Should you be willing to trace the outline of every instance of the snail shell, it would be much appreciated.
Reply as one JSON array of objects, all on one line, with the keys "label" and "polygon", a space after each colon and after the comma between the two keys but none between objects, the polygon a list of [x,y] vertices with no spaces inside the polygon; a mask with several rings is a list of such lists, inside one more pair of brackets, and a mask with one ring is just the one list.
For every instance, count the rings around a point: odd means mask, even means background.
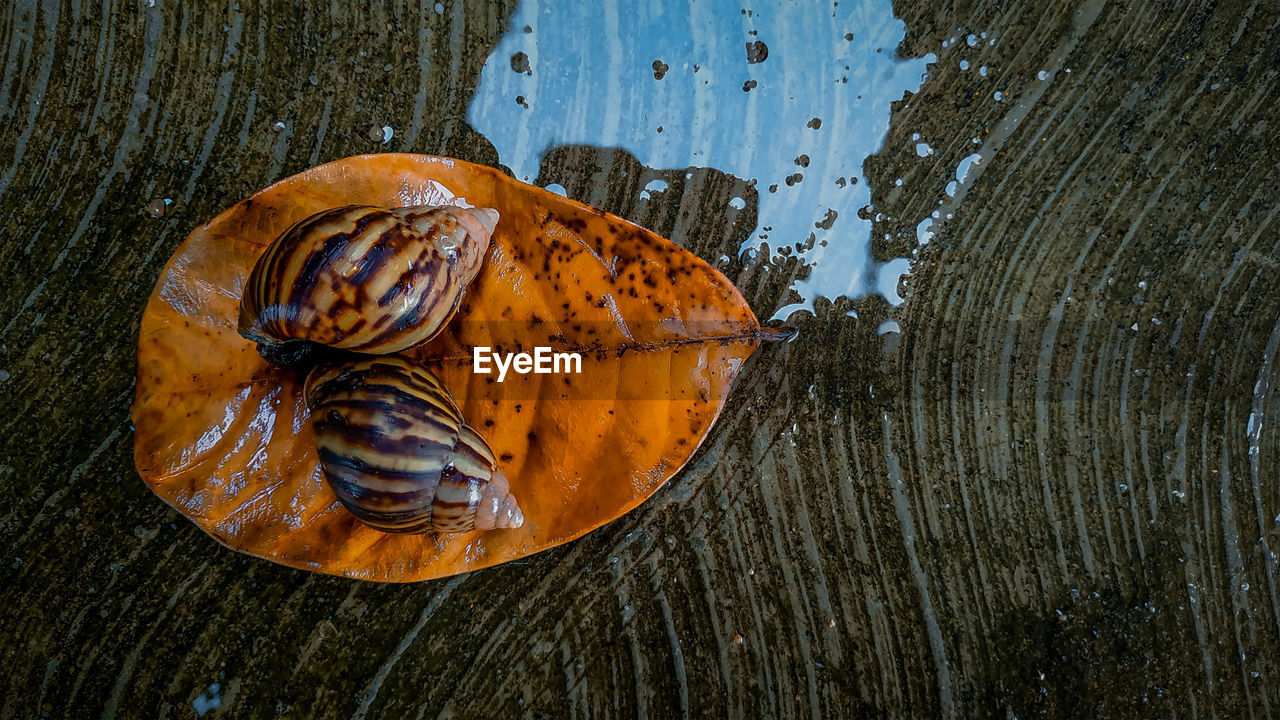
[{"label": "snail shell", "polygon": [[495,210],[444,206],[414,206],[389,209],[354,205],[322,211],[295,224],[266,249],[249,276],[240,305],[239,332],[266,350],[291,341],[306,341],[367,354],[391,354],[425,341],[442,329],[456,312],[465,289],[478,274],[499,216]]},{"label": "snail shell", "polygon": [[380,531],[402,533],[437,531],[456,532],[520,527],[524,521],[506,477],[497,469],[493,453],[480,435],[465,423],[451,395],[428,369],[399,357],[377,357],[319,366],[307,378],[305,391],[323,472],[341,502],[359,519]]}]

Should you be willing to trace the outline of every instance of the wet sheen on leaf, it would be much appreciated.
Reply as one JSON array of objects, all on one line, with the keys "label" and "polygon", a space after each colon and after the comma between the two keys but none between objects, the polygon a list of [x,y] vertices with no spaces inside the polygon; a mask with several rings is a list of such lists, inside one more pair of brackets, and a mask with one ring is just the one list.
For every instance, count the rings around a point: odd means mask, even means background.
[{"label": "wet sheen on leaf", "polygon": [[[192,232],[164,269],[142,316],[137,389],[133,410],[137,469],[155,493],[230,548],[299,568],[378,581],[406,582],[448,576],[522,557],[574,539],[628,511],[648,497],[687,462],[712,427],[738,371],[766,334],[733,284],[702,260],[644,228],[480,166],[440,157],[399,154],[349,157],[287,178],[242,201]],[[488,440],[525,513],[521,529],[446,535],[391,535],[366,528],[341,506],[320,473],[301,381],[293,371],[269,365],[235,329],[241,289],[256,259],[268,243],[296,221],[326,208],[355,203],[392,207],[430,202],[497,208],[501,216],[486,263],[450,328],[430,342],[403,353],[433,368],[454,396],[468,421]],[[582,354],[581,374],[480,374],[472,373],[472,347],[531,353],[539,346]]]}]

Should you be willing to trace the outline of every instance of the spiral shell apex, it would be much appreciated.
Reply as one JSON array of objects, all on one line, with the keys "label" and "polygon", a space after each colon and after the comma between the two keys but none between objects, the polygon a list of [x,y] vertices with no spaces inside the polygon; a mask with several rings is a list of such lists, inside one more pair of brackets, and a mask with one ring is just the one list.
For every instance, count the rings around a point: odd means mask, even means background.
[{"label": "spiral shell apex", "polygon": [[307,378],[305,393],[324,475],[344,506],[366,524],[381,531],[398,533],[457,532],[521,527],[524,519],[505,476],[497,469],[494,454],[481,436],[465,422],[451,395],[430,371],[401,357],[379,357],[319,366]]},{"label": "spiral shell apex", "polygon": [[465,290],[479,272],[499,218],[496,210],[447,206],[417,206],[388,209],[355,205],[325,210],[298,222],[273,242],[259,258],[248,279],[240,305],[239,332],[268,348],[299,340],[367,354],[390,354],[426,341],[439,332],[455,314]]}]

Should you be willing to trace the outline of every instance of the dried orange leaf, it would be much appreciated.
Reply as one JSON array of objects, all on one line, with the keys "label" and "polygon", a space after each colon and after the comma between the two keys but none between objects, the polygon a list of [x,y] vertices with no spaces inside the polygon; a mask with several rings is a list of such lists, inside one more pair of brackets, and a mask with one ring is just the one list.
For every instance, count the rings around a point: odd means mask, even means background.
[{"label": "dried orange leaf", "polygon": [[[403,582],[442,577],[516,559],[576,538],[636,507],[684,465],[707,435],[743,362],[772,331],[762,328],[733,284],[699,258],[644,228],[477,165],[435,156],[392,154],[346,158],[281,180],[195,229],[164,268],[142,317],[134,407],[136,466],[156,493],[226,546],[290,566],[369,580]],[[473,426],[487,438],[525,513],[520,529],[456,534],[394,535],[366,528],[341,506],[321,475],[300,380],[293,371],[271,366],[235,329],[243,284],[263,248],[293,223],[320,210],[353,203],[391,207],[444,202],[497,209],[502,214],[487,261],[452,326],[435,340],[404,353],[434,368]],[[511,353],[543,347],[581,353],[581,374],[474,374],[473,347]]]}]

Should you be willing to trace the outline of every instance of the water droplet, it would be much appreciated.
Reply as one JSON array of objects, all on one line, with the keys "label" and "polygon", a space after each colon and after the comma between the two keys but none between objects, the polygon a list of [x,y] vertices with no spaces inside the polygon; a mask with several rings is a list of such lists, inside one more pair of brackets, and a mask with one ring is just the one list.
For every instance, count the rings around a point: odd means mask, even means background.
[{"label": "water droplet", "polygon": [[172,204],[173,200],[168,198],[153,198],[147,204],[145,209],[148,214],[155,218],[164,218],[168,206]]},{"label": "water droplet", "polygon": [[216,682],[209,686],[207,693],[201,693],[193,702],[193,708],[198,716],[202,717],[211,710],[219,708],[221,703],[220,693],[221,687],[220,683]]},{"label": "water droplet", "polygon": [[916,232],[918,243],[922,245],[928,244],[934,236],[933,228],[934,220],[931,216],[921,221],[917,226]]}]

